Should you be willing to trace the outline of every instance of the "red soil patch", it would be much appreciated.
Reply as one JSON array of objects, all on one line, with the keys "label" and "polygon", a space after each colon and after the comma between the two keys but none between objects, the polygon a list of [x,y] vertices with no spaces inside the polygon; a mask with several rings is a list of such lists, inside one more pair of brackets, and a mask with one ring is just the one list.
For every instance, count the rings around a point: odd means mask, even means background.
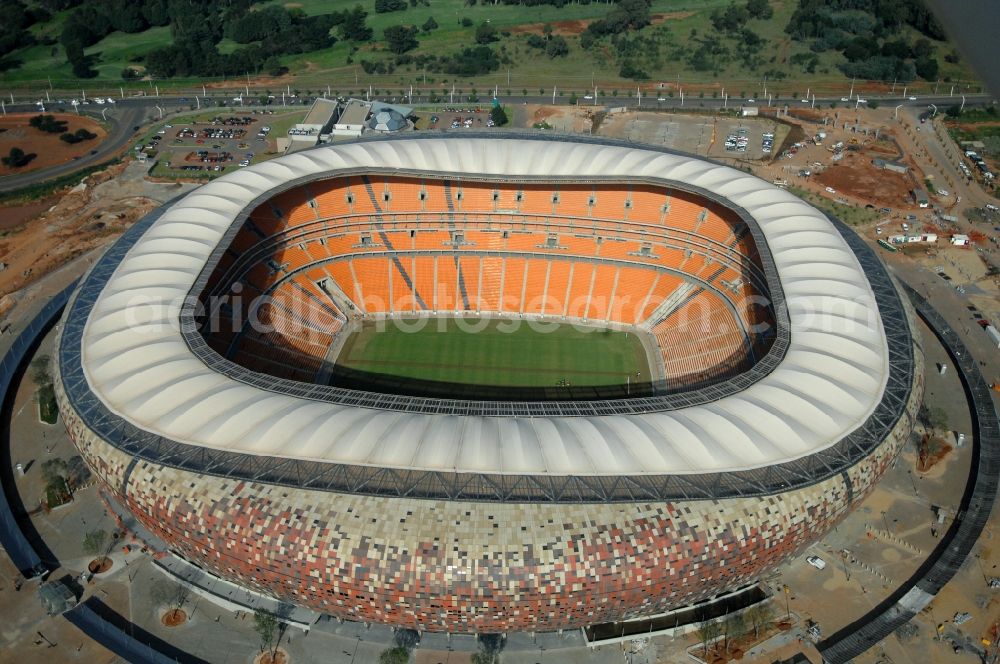
[{"label": "red soil patch", "polygon": [[278,648],[276,653],[272,657],[272,653],[268,651],[260,654],[254,658],[254,664],[287,664],[290,660],[288,653],[281,648]]},{"label": "red soil patch", "polygon": [[162,624],[168,627],[173,627],[181,625],[187,621],[187,615],[183,610],[175,608],[165,613],[161,618]]},{"label": "red soil patch", "polygon": [[0,132],[0,155],[6,156],[12,147],[18,147],[28,154],[35,153],[36,157],[24,167],[13,169],[0,164],[0,176],[23,173],[49,167],[69,161],[76,157],[82,156],[94,149],[107,137],[107,132],[95,121],[89,118],[72,114],[52,113],[56,118],[67,122],[67,132],[74,132],[78,129],[83,128],[97,135],[97,138],[71,145],[59,139],[59,134],[46,133],[29,125],[30,118],[39,114],[35,113],[22,113],[0,117],[0,129],[7,129]]},{"label": "red soil patch", "polygon": [[100,574],[106,572],[113,566],[113,561],[109,558],[105,557],[100,559],[95,559],[88,564],[88,571],[92,574]]},{"label": "red soil patch", "polygon": [[932,438],[925,434],[922,439],[918,449],[917,468],[918,472],[926,473],[949,454],[953,449],[951,445],[939,438]]},{"label": "red soil patch", "polygon": [[687,18],[696,14],[692,11],[678,11],[674,12],[669,12],[652,14],[650,18],[651,20],[651,24],[655,25],[670,20],[679,20]]},{"label": "red soil patch", "polygon": [[[579,35],[586,30],[590,23],[597,19],[587,20],[564,20],[547,23],[551,26],[553,34],[565,36],[574,36]],[[651,15],[651,23],[655,25],[670,20],[678,20],[691,16],[696,12],[686,11],[659,13]],[[543,34],[545,23],[531,23],[514,26],[509,29],[512,34]]]},{"label": "red soil patch", "polygon": [[548,23],[533,23],[510,27],[511,34],[543,34],[544,25],[550,25],[554,34],[568,36],[579,35],[584,31],[593,20],[565,20]]},{"label": "red soil patch", "polygon": [[843,160],[830,165],[815,176],[816,181],[823,186],[835,189],[837,193],[865,201],[874,205],[896,208],[908,208],[913,206],[910,191],[917,185],[911,174],[904,174],[878,169],[872,163],[872,156],[865,150],[860,152],[845,151]]},{"label": "red soil patch", "polygon": [[1000,126],[1000,121],[985,121],[987,122],[965,123],[958,123],[954,125],[951,123],[946,123],[950,126],[955,126],[965,132],[973,133],[984,127],[989,127]]},{"label": "red soil patch", "polygon": [[[53,206],[58,202],[58,197],[48,197],[48,198],[20,205],[4,206],[0,207],[0,231],[18,227]],[[5,255],[7,250],[0,244],[0,256]]]}]

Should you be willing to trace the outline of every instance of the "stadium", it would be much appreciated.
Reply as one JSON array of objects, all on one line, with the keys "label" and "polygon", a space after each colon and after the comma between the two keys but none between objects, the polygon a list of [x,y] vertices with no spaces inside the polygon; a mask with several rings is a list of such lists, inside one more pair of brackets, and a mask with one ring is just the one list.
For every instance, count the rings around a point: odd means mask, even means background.
[{"label": "stadium", "polygon": [[557,630],[658,615],[749,585],[820,538],[869,492],[907,440],[921,395],[923,362],[910,312],[878,257],[851,231],[787,192],[732,167],[652,147],[596,139],[466,132],[358,140],[291,154],[221,177],[145,217],[108,249],[82,280],[59,327],[57,396],[69,434],[108,492],[178,555],[214,574],[253,589],[339,618],[456,633]]}]

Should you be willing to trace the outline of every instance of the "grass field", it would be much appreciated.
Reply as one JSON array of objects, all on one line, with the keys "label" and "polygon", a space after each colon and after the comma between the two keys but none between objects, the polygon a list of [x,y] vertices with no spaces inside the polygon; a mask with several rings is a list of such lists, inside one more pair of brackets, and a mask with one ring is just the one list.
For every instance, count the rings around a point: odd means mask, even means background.
[{"label": "grass field", "polygon": [[[619,62],[607,45],[587,51],[580,47],[579,34],[590,21],[604,17],[611,7],[606,3],[525,6],[484,3],[470,5],[464,0],[436,0],[428,7],[422,5],[384,14],[375,13],[372,0],[360,3],[369,11],[367,23],[374,31],[374,42],[360,45],[355,53],[351,44],[340,40],[328,49],[280,57],[292,74],[275,82],[277,86],[289,84],[301,90],[332,86],[341,93],[366,89],[369,84],[391,95],[411,85],[446,90],[454,84],[467,92],[477,85],[481,91],[498,84],[508,98],[529,89],[534,95],[539,88],[583,91],[595,84],[604,89],[620,88],[623,93],[636,84],[619,76]],[[644,49],[637,61],[651,74],[647,85],[681,83],[690,92],[696,89],[711,91],[726,87],[742,96],[761,93],[763,72],[773,71],[789,77],[784,82],[768,78],[767,88],[785,97],[806,87],[841,92],[845,79],[836,67],[845,57],[836,51],[821,52],[817,69],[811,74],[788,61],[793,54],[809,52],[809,44],[793,41],[783,30],[798,3],[783,0],[771,2],[775,14],[772,20],[750,20],[747,25],[766,42],[764,61],[760,67],[747,67],[738,57],[716,71],[695,71],[686,57],[698,40],[714,34],[709,15],[714,9],[727,7],[732,0],[651,0],[652,24],[638,33],[646,37],[655,36],[658,46]],[[393,57],[382,42],[384,29],[397,24],[420,26],[431,16],[440,26],[434,31],[418,35],[419,45],[411,55],[451,53],[474,44],[475,25],[488,21],[501,31],[501,40],[492,45],[510,60],[500,71],[473,79],[424,73],[412,65],[400,66],[393,74],[365,75],[360,60],[389,60]],[[98,57],[98,79],[81,82],[91,88],[98,83],[121,85],[120,72],[129,63],[141,64],[143,54],[171,42],[169,28],[161,27],[134,34],[113,33],[85,51]],[[55,87],[81,87],[73,78],[61,46],[34,46],[14,52],[11,57],[24,61],[24,66],[0,74],[0,82],[23,85],[52,78]],[[528,32],[539,32],[545,23],[567,38],[570,52],[566,57],[550,58],[527,46]],[[358,0],[303,0],[296,2],[271,2],[301,9],[310,15],[353,8]],[[971,80],[973,76],[965,63],[949,64],[942,56],[953,48],[944,42],[934,44],[942,79]],[[36,34],[57,37],[66,12],[57,12],[51,22],[32,29]],[[217,47],[224,54],[242,46],[225,38]],[[160,81],[161,88],[189,86],[195,81]],[[913,82],[910,89],[918,93],[934,83]],[[903,32],[911,41],[918,35],[909,27]],[[261,79],[258,84],[266,86],[270,79]],[[463,18],[474,25],[462,26]]]},{"label": "grass field", "polygon": [[603,329],[546,324],[550,331],[538,331],[523,321],[442,318],[404,321],[398,326],[392,320],[381,329],[371,322],[348,338],[336,361],[337,365],[352,371],[455,384],[545,388],[560,386],[566,382],[571,387],[590,387],[625,384],[627,375],[635,383],[639,371],[642,380],[648,380],[649,370],[645,352],[639,339],[633,334]]}]

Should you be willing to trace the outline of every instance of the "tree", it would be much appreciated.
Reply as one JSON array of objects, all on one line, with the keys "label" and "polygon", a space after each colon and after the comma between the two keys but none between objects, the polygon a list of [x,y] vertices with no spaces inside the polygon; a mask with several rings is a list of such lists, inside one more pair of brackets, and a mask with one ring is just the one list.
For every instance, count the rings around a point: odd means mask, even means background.
[{"label": "tree", "polygon": [[566,56],[569,52],[568,44],[564,37],[560,36],[554,36],[549,41],[546,47],[546,54],[551,58]]},{"label": "tree", "polygon": [[942,407],[935,406],[928,409],[928,418],[927,423],[933,428],[942,432],[948,430],[948,417],[946,412]]},{"label": "tree", "polygon": [[772,18],[773,14],[773,10],[768,1],[769,0],[748,0],[746,6],[747,13],[753,18],[766,20]]},{"label": "tree", "polygon": [[44,481],[48,483],[54,480],[64,478],[68,473],[68,464],[63,458],[55,458],[46,461],[41,464],[41,473]]},{"label": "tree", "polygon": [[956,118],[960,117],[962,110],[960,105],[956,104],[947,108],[945,112],[949,118]]},{"label": "tree", "polygon": [[417,39],[418,29],[414,26],[395,25],[385,28],[383,33],[389,50],[397,54],[402,54],[417,47],[418,43]]},{"label": "tree", "polygon": [[498,40],[497,31],[495,27],[490,22],[483,22],[476,28],[475,35],[475,39],[478,44],[488,44]]},{"label": "tree", "polygon": [[404,11],[407,7],[407,3],[403,0],[375,0],[375,9],[376,13],[386,13],[396,11]]},{"label": "tree", "polygon": [[17,147],[12,147],[9,152],[8,156],[4,157],[0,160],[3,164],[13,168],[19,168],[26,165],[37,156],[35,153],[26,153],[21,149]]},{"label": "tree", "polygon": [[373,30],[366,25],[367,12],[363,9],[361,5],[356,5],[353,9],[345,12],[343,20],[340,25],[341,36],[346,40],[353,41],[370,41],[373,36]]},{"label": "tree", "polygon": [[52,378],[50,370],[51,362],[50,356],[46,355],[40,355],[33,359],[30,364],[31,377],[36,386],[41,386],[47,384],[52,383]]},{"label": "tree", "polygon": [[732,613],[726,615],[725,624],[725,650],[728,652],[730,645],[730,639],[735,640],[745,634],[747,630],[746,619],[742,613]]},{"label": "tree", "polygon": [[915,60],[914,65],[917,75],[926,80],[933,80],[938,76],[939,66],[937,60],[931,57],[925,57]]},{"label": "tree", "polygon": [[395,630],[393,637],[396,646],[411,650],[419,644],[420,638],[420,633],[413,629],[404,628],[400,628]]},{"label": "tree", "polygon": [[150,590],[152,599],[159,605],[164,605],[170,611],[178,611],[182,609],[190,594],[189,587],[181,583],[168,581],[167,579],[159,579],[153,585]]},{"label": "tree", "polygon": [[84,536],[83,543],[83,549],[85,553],[99,559],[99,562],[103,562],[107,555],[108,551],[108,533],[101,529],[96,529],[89,532]]},{"label": "tree", "polygon": [[271,649],[272,661],[277,649],[278,625],[277,617],[274,614],[263,609],[257,608],[254,613],[254,629],[260,638],[261,644],[261,652]]},{"label": "tree", "polygon": [[477,639],[479,647],[479,651],[473,654],[471,660],[473,664],[494,664],[499,654],[503,649],[505,645],[505,637],[501,634],[490,633],[488,634],[478,634]]},{"label": "tree", "polygon": [[276,56],[272,55],[265,59],[261,67],[262,71],[272,76],[279,76],[287,72],[288,68],[282,65],[280,61]]},{"label": "tree", "polygon": [[750,628],[754,633],[754,637],[758,638],[762,629],[766,627],[773,619],[774,615],[774,609],[772,603],[768,601],[749,606],[745,613],[747,620],[750,624]]},{"label": "tree", "polygon": [[385,650],[380,653],[378,662],[381,664],[407,664],[410,657],[410,652],[405,648],[399,646],[395,646]]},{"label": "tree", "polygon": [[496,127],[506,125],[508,121],[508,117],[503,107],[499,105],[495,105],[490,112],[490,117]]},{"label": "tree", "polygon": [[423,24],[421,28],[423,32],[428,33],[440,27],[433,17],[428,17],[427,21]]},{"label": "tree", "polygon": [[568,102],[571,105],[577,105],[578,101],[578,97],[574,91],[570,96]]},{"label": "tree", "polygon": [[707,658],[708,650],[711,641],[719,635],[720,631],[720,627],[718,623],[711,619],[707,619],[699,623],[697,629],[698,638],[703,642],[703,652],[704,658]]}]

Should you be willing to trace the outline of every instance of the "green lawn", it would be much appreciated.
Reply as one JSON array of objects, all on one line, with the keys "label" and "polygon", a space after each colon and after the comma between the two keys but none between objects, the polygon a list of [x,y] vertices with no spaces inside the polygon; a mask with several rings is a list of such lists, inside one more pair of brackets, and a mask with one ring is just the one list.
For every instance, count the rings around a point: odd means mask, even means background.
[{"label": "green lawn", "polygon": [[638,371],[643,380],[648,380],[649,368],[642,344],[634,334],[595,328],[577,328],[567,325],[545,324],[546,331],[535,330],[525,321],[441,318],[408,320],[398,325],[391,320],[380,330],[375,323],[369,323],[348,338],[337,360],[338,367],[375,374],[467,385],[549,388],[567,383],[572,387],[592,387],[624,384],[628,375],[634,383]]},{"label": "green lawn", "polygon": [[[595,84],[605,90],[634,91],[635,82],[620,79],[619,60],[607,45],[587,51],[581,49],[577,34],[587,22],[606,16],[612,6],[606,3],[524,6],[480,2],[470,7],[465,0],[439,0],[398,12],[375,14],[373,0],[362,0],[376,41],[356,46],[339,40],[329,49],[280,57],[294,78],[280,81],[302,91],[322,89],[329,85],[341,94],[373,87],[395,94],[411,85],[450,89],[453,84],[467,92],[477,86],[480,92],[499,84],[503,96],[519,96],[524,88],[536,95],[539,88],[583,91]],[[837,67],[845,57],[834,50],[819,54],[819,64],[812,74],[788,61],[794,54],[809,52],[809,44],[792,40],[783,30],[798,3],[784,0],[772,2],[774,13],[772,20],[750,20],[746,25],[765,41],[760,66],[748,66],[738,58],[714,71],[695,71],[686,59],[700,40],[724,41],[731,50],[736,41],[716,35],[709,18],[712,10],[730,5],[731,0],[652,0],[651,11],[655,22],[637,34],[655,39],[657,46],[641,46],[635,62],[651,75],[647,84],[680,82],[688,91],[728,89],[733,96],[761,95],[768,71],[767,88],[785,98],[808,87],[820,93],[845,92],[848,83]],[[160,27],[134,34],[113,33],[85,51],[97,57],[98,79],[75,82],[61,46],[34,46],[10,54],[25,64],[0,75],[0,81],[22,87],[51,78],[56,88],[121,86],[120,71],[129,63],[140,64],[143,54],[171,42],[169,27]],[[431,16],[440,26],[429,34],[419,33],[419,45],[410,55],[453,53],[474,43],[475,26],[488,21],[501,31],[501,40],[491,45],[509,61],[499,71],[470,81],[445,74],[426,74],[413,65],[403,65],[390,74],[369,76],[361,69],[360,60],[387,61],[394,57],[382,42],[384,28],[400,24],[421,26]],[[566,35],[570,55],[553,59],[526,45],[528,34],[516,27],[552,23],[557,33]],[[933,43],[942,79],[970,80],[974,77],[964,61],[952,65],[943,59],[954,47],[944,42]],[[359,0],[303,0],[299,2],[270,2],[303,9],[309,15],[353,8]],[[66,12],[58,12],[50,23],[32,29],[34,33],[57,37]],[[160,88],[198,86],[196,79],[159,81]],[[225,38],[217,45],[221,53],[229,53],[243,46]],[[923,95],[934,84],[917,81],[910,84],[910,91]],[[919,35],[908,26],[902,32],[911,41]],[[461,19],[470,19],[472,27],[462,26]],[[788,76],[784,81],[775,80],[774,74]]]}]

